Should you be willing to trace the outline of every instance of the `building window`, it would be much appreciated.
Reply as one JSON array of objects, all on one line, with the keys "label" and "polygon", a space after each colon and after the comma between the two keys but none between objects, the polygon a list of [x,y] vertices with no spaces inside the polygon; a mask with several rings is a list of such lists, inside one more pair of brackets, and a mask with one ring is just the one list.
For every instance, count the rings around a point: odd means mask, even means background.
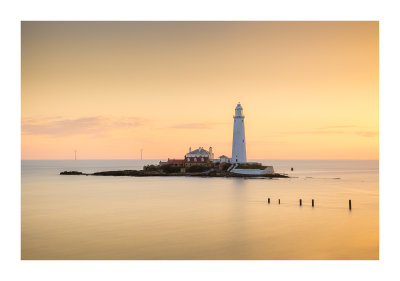
[{"label": "building window", "polygon": [[197,162],[197,158],[194,158],[194,162]]},{"label": "building window", "polygon": [[204,158],[201,158],[201,161],[204,162]]},{"label": "building window", "polygon": [[187,161],[190,162],[190,158],[188,158]]}]

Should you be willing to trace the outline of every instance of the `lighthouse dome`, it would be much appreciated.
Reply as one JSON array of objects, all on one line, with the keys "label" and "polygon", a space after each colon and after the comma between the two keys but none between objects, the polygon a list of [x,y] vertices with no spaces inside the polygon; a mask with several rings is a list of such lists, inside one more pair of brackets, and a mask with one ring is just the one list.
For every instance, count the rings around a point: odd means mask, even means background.
[{"label": "lighthouse dome", "polygon": [[243,109],[240,103],[238,103],[235,109],[235,116],[243,116]]}]

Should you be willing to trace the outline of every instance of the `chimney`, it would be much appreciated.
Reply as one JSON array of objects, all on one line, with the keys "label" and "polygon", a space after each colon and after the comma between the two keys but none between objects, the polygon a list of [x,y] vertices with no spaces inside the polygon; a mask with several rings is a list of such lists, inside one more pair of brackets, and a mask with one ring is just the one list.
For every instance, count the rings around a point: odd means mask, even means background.
[{"label": "chimney", "polygon": [[191,147],[189,147],[189,153],[191,153]]}]

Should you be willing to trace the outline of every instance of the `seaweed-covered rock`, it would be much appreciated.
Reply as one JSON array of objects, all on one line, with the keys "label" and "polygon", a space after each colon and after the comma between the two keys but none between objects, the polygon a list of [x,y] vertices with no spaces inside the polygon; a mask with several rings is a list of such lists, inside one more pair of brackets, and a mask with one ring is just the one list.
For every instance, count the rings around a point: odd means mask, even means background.
[{"label": "seaweed-covered rock", "polygon": [[83,173],[78,171],[64,171],[59,173],[61,174],[59,175],[83,175]]},{"label": "seaweed-covered rock", "polygon": [[[239,177],[243,178],[260,177],[260,175],[247,175],[237,174],[225,171],[218,171],[214,169],[209,170],[204,172],[165,172],[161,170],[159,171],[130,170],[108,171],[99,172],[91,173],[84,173],[76,171],[65,171],[60,173],[60,175],[83,175],[90,176],[88,175],[97,176],[129,176],[136,177],[159,176],[186,176],[209,177]],[[272,173],[274,174],[270,174],[262,175],[263,178],[288,178],[288,175],[284,174]]]},{"label": "seaweed-covered rock", "polygon": [[91,175],[98,176],[140,176],[144,173],[142,171],[134,170],[121,170],[117,171],[112,171],[96,172]]}]

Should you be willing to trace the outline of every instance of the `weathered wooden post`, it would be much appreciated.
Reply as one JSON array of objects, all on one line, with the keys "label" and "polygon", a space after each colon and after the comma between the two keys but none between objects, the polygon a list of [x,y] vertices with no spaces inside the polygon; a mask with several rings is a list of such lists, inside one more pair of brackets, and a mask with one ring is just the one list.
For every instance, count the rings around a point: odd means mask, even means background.
[{"label": "weathered wooden post", "polygon": [[278,204],[280,204],[280,199],[278,199]]},{"label": "weathered wooden post", "polygon": [[350,211],[352,207],[351,206],[351,200],[349,200],[349,209]]},{"label": "weathered wooden post", "polygon": [[314,199],[312,199],[312,207],[314,207]]},{"label": "weathered wooden post", "polygon": [[299,202],[300,206],[302,206],[302,199],[300,199]]},{"label": "weathered wooden post", "polygon": [[291,171],[293,171],[294,170],[292,166]]},{"label": "weathered wooden post", "polygon": [[268,204],[270,204],[270,198],[268,198]]}]

